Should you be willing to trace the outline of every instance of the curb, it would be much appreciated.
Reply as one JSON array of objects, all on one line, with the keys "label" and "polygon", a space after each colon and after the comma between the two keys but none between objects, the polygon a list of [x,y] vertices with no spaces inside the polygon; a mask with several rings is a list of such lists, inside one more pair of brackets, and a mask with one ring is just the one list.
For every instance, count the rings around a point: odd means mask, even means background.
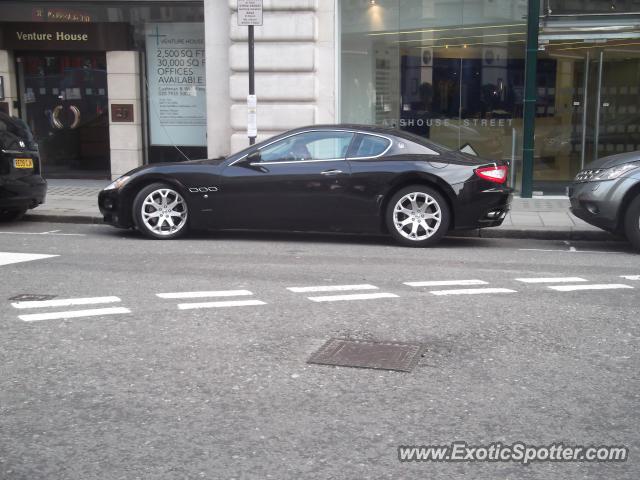
[{"label": "curb", "polygon": [[79,224],[104,224],[102,216],[83,215],[74,215],[76,214],[68,215],[58,214],[36,213],[31,213],[24,216],[23,220],[27,221],[38,222],[64,223]]},{"label": "curb", "polygon": [[[553,240],[613,241],[621,241],[621,238],[602,230],[584,230],[555,228],[542,228],[538,227],[528,228],[505,228],[499,227],[464,231],[451,232],[446,236],[456,237],[499,238],[524,239]],[[104,224],[102,217],[90,215],[35,213],[24,215],[23,220],[35,222],[67,223],[72,224]]]}]

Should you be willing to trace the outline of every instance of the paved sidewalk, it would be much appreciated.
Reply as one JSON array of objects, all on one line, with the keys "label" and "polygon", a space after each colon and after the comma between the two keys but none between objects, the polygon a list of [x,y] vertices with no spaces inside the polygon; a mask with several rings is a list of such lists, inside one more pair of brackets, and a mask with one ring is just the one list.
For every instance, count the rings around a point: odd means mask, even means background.
[{"label": "paved sidewalk", "polygon": [[[588,224],[569,213],[569,200],[565,197],[540,197],[531,199],[514,198],[511,211],[501,227],[464,233],[468,235],[495,238],[501,237],[575,240],[577,239],[610,240],[616,237]],[[97,194],[110,181],[86,180],[66,180],[50,179],[46,203],[26,214],[25,219],[35,221],[48,221],[68,223],[103,223],[97,204]]]}]

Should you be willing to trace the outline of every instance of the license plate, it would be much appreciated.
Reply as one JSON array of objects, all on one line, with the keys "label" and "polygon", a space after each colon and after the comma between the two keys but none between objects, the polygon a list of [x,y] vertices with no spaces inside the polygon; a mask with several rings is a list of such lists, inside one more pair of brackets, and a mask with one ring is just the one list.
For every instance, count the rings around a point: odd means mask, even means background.
[{"label": "license plate", "polygon": [[22,169],[32,169],[33,167],[33,159],[29,158],[17,158],[15,159],[14,160],[14,164],[15,168]]}]

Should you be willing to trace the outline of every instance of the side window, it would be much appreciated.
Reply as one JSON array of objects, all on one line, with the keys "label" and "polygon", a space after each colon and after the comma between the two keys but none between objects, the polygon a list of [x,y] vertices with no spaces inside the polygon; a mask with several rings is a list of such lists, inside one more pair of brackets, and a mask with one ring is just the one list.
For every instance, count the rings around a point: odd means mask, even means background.
[{"label": "side window", "polygon": [[380,155],[386,151],[390,144],[390,140],[383,137],[361,134],[359,140],[355,146],[355,150],[352,150],[350,157],[356,158],[365,157],[375,157]]},{"label": "side window", "polygon": [[316,131],[302,133],[289,137],[263,148],[260,152],[261,162],[284,162],[308,160],[319,160],[344,159],[349,146],[353,137],[353,133],[334,131]]}]

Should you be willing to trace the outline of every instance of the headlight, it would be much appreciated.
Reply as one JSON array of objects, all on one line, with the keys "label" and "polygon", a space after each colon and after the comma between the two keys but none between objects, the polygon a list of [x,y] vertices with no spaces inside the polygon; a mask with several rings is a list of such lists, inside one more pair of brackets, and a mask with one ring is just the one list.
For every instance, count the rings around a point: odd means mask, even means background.
[{"label": "headlight", "polygon": [[105,190],[109,190],[118,189],[125,185],[128,181],[130,177],[128,176],[122,176],[103,189]]},{"label": "headlight", "polygon": [[574,180],[577,182],[581,182],[602,181],[616,179],[629,171],[640,167],[640,162],[633,162],[606,169],[589,169],[580,171],[576,176]]},{"label": "headlight", "polygon": [[640,162],[632,162],[634,163],[629,163],[603,170],[593,176],[590,180],[593,181],[597,181],[610,180],[618,178],[624,174],[629,171],[640,167]]}]

